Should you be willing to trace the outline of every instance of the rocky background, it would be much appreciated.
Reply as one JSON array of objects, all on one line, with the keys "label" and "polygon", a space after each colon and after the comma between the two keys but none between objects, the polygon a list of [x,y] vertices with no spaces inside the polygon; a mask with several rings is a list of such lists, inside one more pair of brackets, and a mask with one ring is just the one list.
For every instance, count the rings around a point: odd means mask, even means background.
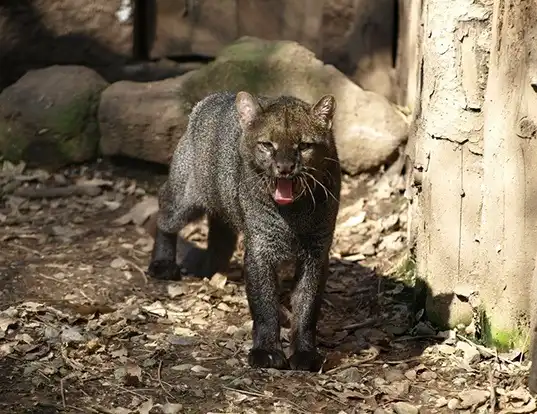
[{"label": "rocky background", "polygon": [[[408,136],[409,110],[394,103],[399,93],[395,75],[398,2],[390,0],[135,0],[5,0],[0,3],[0,242],[0,411],[15,413],[175,413],[179,412],[282,413],[418,413],[469,412],[530,413],[537,408],[524,383],[528,365],[519,351],[501,354],[475,343],[481,321],[477,313],[475,319],[448,332],[437,329],[427,321],[421,298],[415,295],[414,263],[407,250],[409,224],[401,153]],[[157,191],[173,149],[185,130],[190,110],[199,99],[216,90],[242,90],[269,95],[292,94],[312,103],[325,93],[333,93],[338,103],[334,127],[345,178],[319,337],[326,360],[321,374],[250,370],[245,357],[251,344],[249,313],[240,274],[241,250],[239,245],[230,274],[172,284],[147,279],[144,272],[151,249]],[[184,237],[203,246],[207,230],[203,222],[185,228]],[[281,319],[285,321],[290,307],[284,294]],[[287,344],[288,323],[281,331]]]},{"label": "rocky background", "polygon": [[7,160],[54,168],[103,156],[124,156],[167,165],[174,147],[185,129],[188,115],[194,104],[209,93],[220,90],[248,90],[255,93],[272,95],[291,94],[313,103],[324,93],[333,93],[339,103],[334,127],[345,172],[355,175],[391,161],[408,136],[406,115],[389,100],[394,94],[395,9],[393,1],[368,2],[364,1],[253,1],[231,0],[215,2],[187,1],[98,1],[79,4],[73,0],[40,1],[14,0],[0,4],[0,85],[4,88],[0,95],[0,153]]}]

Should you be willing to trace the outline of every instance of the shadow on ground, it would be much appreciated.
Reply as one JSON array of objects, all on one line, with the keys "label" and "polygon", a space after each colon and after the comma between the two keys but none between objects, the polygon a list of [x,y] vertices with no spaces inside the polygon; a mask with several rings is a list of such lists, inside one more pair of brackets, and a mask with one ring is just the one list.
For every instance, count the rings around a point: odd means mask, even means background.
[{"label": "shadow on ground", "polygon": [[[99,164],[68,168],[61,179],[51,176],[42,180],[45,185],[87,177],[100,180],[102,192],[99,196],[41,200],[4,196],[0,211],[5,218],[0,236],[4,247],[0,253],[0,362],[0,411],[15,413],[80,412],[137,412],[143,404],[162,408],[166,404],[182,404],[184,412],[247,412],[248,407],[259,412],[273,412],[277,408],[300,412],[339,412],[352,402],[360,412],[368,412],[402,398],[408,401],[417,401],[422,390],[416,380],[402,376],[424,363],[420,357],[427,346],[436,341],[435,332],[424,320],[413,290],[394,278],[381,275],[369,266],[336,258],[330,260],[330,275],[318,328],[320,347],[327,357],[322,374],[252,370],[247,364],[251,324],[243,284],[237,276],[241,255],[236,255],[234,270],[225,278],[198,280],[190,278],[171,283],[147,279],[143,272],[149,259],[152,241],[144,229],[133,224],[119,225],[113,222],[147,194],[154,194],[164,178],[123,167]],[[189,230],[189,240],[203,243],[207,229],[201,224]],[[288,345],[289,330],[284,320],[282,331],[284,346]],[[385,379],[393,369],[400,373],[398,378]],[[19,184],[33,180],[18,176]]]}]

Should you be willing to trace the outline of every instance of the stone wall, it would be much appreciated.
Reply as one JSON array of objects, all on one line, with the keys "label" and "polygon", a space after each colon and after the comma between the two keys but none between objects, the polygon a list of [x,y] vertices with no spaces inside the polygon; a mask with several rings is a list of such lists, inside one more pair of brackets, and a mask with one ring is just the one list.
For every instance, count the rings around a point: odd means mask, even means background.
[{"label": "stone wall", "polygon": [[157,60],[169,57],[202,56],[214,57],[226,45],[242,36],[247,35],[272,40],[295,40],[316,53],[325,62],[333,64],[364,88],[392,97],[392,86],[394,30],[394,0],[244,0],[47,0],[4,0],[0,5],[0,88],[12,83],[28,70],[54,64],[79,64],[94,68],[110,82],[126,77],[120,69],[136,57]]}]

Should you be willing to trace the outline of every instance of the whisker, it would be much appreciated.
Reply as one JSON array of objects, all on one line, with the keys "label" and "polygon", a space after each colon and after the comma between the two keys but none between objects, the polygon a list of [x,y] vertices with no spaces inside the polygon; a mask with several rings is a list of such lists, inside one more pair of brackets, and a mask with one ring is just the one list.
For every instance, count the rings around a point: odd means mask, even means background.
[{"label": "whisker", "polygon": [[313,210],[311,211],[315,211],[316,207],[316,203],[314,195],[309,184],[307,180],[305,180],[306,186],[311,196],[311,197],[313,204]]},{"label": "whisker", "polygon": [[327,187],[318,180],[311,174],[307,172],[304,172],[304,174],[306,174],[310,177],[324,189],[326,197],[328,198],[328,193],[338,204],[339,202],[339,201]]}]

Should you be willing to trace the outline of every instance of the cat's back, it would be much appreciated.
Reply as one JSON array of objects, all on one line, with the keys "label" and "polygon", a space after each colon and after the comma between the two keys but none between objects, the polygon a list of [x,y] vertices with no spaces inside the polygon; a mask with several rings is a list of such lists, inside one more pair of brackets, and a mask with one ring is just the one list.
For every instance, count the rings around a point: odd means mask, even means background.
[{"label": "cat's back", "polygon": [[213,93],[198,102],[194,107],[189,117],[189,121],[187,138],[194,147],[198,149],[203,150],[210,146],[214,150],[220,148],[225,149],[236,142],[239,135],[240,131],[235,104],[235,93],[225,91]]}]

